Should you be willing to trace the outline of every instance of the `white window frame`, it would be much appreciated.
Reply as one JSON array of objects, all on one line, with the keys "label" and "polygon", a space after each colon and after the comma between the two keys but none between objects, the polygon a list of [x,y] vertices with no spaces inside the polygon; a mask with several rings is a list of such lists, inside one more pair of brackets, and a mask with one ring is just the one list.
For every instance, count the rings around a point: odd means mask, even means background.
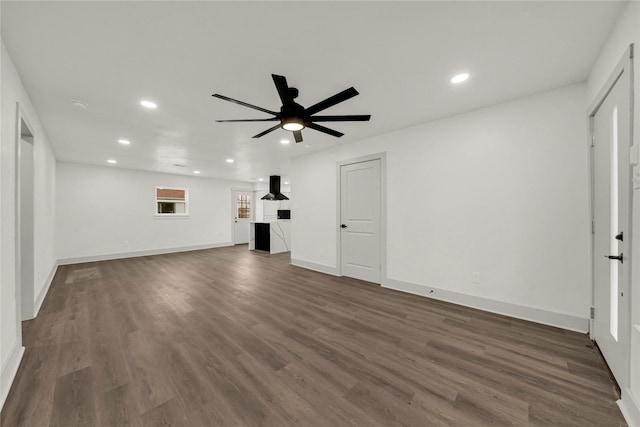
[{"label": "white window frame", "polygon": [[[190,217],[189,208],[189,193],[188,188],[177,187],[171,186],[156,186],[154,192],[154,197],[155,201],[154,206],[154,217],[158,219],[165,219],[186,218]],[[185,192],[185,198],[184,202],[185,208],[185,213],[158,213],[158,203],[177,203],[175,200],[163,199],[159,199],[157,195],[158,189],[180,190]],[[180,201],[178,203],[184,203]]]}]

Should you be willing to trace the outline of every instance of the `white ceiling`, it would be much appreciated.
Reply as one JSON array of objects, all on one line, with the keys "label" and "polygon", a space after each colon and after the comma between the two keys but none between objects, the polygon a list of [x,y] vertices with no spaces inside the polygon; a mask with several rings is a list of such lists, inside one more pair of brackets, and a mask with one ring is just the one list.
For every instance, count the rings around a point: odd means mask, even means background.
[{"label": "white ceiling", "polygon": [[[251,181],[277,172],[287,179],[290,158],[462,112],[585,80],[588,72],[624,4],[616,1],[454,2],[345,1],[251,2],[183,2],[1,1],[2,37],[17,66],[58,160],[103,165],[109,157],[118,160],[116,167],[186,174],[199,169],[204,176]],[[327,114],[373,114],[370,122],[325,124],[346,134],[339,139],[310,130],[303,131],[305,142],[296,145],[290,133],[280,129],[260,139],[250,138],[273,123],[216,123],[214,119],[263,118],[265,114],[211,97],[215,92],[272,110],[279,110],[279,99],[271,78],[271,73],[286,75],[290,86],[300,89],[299,103],[306,107],[353,85],[361,94],[322,113]],[[457,87],[448,82],[452,75],[464,71],[471,73],[471,79]],[[146,110],[137,103],[143,98],[156,101],[158,110]],[[71,105],[71,99],[85,100],[90,106],[84,110]],[[131,139],[130,147],[117,144],[119,138]],[[279,142],[283,137],[293,141],[287,147]],[[235,158],[234,164],[226,164],[225,158]]]}]

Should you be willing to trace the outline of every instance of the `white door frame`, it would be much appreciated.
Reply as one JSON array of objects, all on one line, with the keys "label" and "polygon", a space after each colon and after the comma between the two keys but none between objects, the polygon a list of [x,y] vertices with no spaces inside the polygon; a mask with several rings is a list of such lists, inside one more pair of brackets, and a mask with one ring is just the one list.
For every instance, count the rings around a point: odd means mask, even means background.
[{"label": "white door frame", "polygon": [[[600,90],[587,111],[588,129],[588,146],[591,147],[594,133],[594,118],[598,110],[620,78],[631,78],[631,108],[633,112],[633,45],[630,45],[625,51],[624,55]],[[589,147],[589,172],[590,186],[589,211],[592,224],[590,224],[590,246],[589,250],[591,291],[591,308],[593,311],[595,304],[595,283],[594,266],[595,246],[593,229],[594,207],[594,151]],[[632,250],[634,243],[631,239],[624,261],[628,262],[629,268],[625,287],[628,291],[628,296],[623,301],[627,315],[627,330],[626,342],[630,345],[632,318],[631,306],[632,286],[633,255]],[[633,181],[630,185],[628,210],[627,214],[628,218],[629,229],[625,230],[625,234],[631,237],[633,236]],[[630,140],[627,145],[631,147],[633,143],[633,127],[634,117],[632,112],[630,116]],[[591,339],[595,339],[593,313],[590,317],[589,335]],[[626,385],[627,378],[616,379],[623,390]],[[630,364],[629,354],[626,354],[626,365]],[[626,75],[622,74],[625,68],[630,71]],[[626,369],[628,377],[629,365]]]},{"label": "white door frame", "polygon": [[380,191],[381,191],[380,198],[380,257],[381,269],[380,284],[384,287],[387,276],[387,263],[386,252],[387,254],[386,235],[387,224],[386,217],[386,181],[386,152],[382,152],[337,162],[336,165],[336,219],[335,223],[336,237],[336,258],[337,274],[342,277],[341,236],[340,222],[341,220],[341,167],[346,165],[365,162],[375,160],[380,160],[380,178],[381,182]]},{"label": "white door frame", "polygon": [[[22,245],[21,240],[22,236],[21,201],[21,178],[22,150],[21,148],[22,140],[25,140],[33,145],[34,193],[35,196],[35,136],[34,129],[25,115],[20,103],[16,101],[15,170],[15,285],[16,289],[15,293],[16,297],[17,336],[21,337],[21,321],[35,318],[35,297],[28,301],[23,301],[23,296],[25,292],[22,281]],[[35,296],[35,264],[32,274],[31,286],[34,287],[31,291],[31,295]],[[22,309],[23,303],[27,304],[28,309],[25,314]],[[32,246],[33,251],[32,256],[35,262],[35,242]],[[35,227],[35,209],[32,221],[32,226]],[[23,122],[26,128],[23,128]]]},{"label": "white door frame", "polygon": [[248,220],[253,221],[255,218],[255,198],[253,189],[241,188],[236,188],[232,187],[231,190],[231,196],[230,194],[231,200],[231,246],[235,245],[235,222],[236,208],[237,208],[236,204],[237,202],[235,196],[235,192],[238,191],[248,192],[252,194],[252,203],[254,204],[251,209],[251,218]]}]

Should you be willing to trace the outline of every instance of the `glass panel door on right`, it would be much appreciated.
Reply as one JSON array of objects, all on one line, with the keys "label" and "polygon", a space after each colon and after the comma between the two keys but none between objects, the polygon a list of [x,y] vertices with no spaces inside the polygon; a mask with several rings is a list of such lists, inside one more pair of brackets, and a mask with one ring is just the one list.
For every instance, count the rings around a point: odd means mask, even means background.
[{"label": "glass panel door on right", "polygon": [[631,197],[629,148],[631,141],[629,128],[630,78],[624,69],[598,109],[591,116],[593,142],[592,147],[592,166],[593,192],[592,211],[594,224],[593,243],[593,283],[594,309],[593,336],[619,385],[623,387],[627,378],[628,366],[628,334],[629,314],[628,305],[630,232],[630,203]]}]

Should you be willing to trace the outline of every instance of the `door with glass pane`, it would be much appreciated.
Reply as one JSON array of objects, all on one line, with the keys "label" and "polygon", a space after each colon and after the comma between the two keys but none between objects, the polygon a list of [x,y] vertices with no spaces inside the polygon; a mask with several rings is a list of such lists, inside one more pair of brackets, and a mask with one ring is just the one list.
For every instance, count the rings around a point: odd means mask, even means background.
[{"label": "door with glass pane", "polygon": [[610,91],[603,96],[602,102],[591,115],[592,155],[592,170],[593,258],[593,293],[594,311],[592,336],[598,345],[619,385],[623,388],[628,372],[629,311],[630,249],[631,232],[630,227],[631,179],[630,150],[631,141],[630,120],[630,85],[629,66],[621,68],[611,81]]},{"label": "door with glass pane", "polygon": [[234,214],[234,244],[243,244],[249,242],[249,224],[253,217],[253,195],[251,191],[234,191],[233,216]]}]

